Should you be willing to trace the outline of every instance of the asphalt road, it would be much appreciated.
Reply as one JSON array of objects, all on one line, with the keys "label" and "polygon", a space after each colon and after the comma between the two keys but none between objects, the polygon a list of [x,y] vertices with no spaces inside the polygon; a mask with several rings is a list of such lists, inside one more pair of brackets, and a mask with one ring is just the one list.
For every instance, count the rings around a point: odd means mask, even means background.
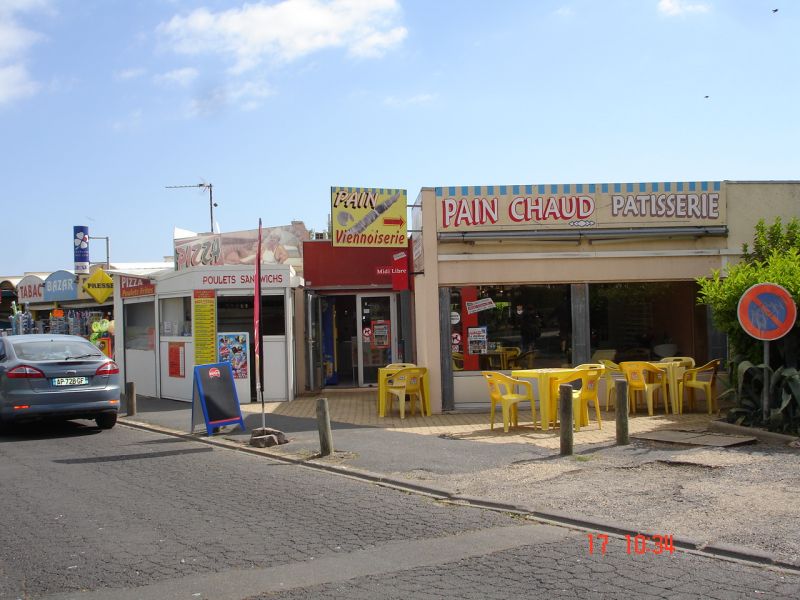
[{"label": "asphalt road", "polygon": [[628,555],[625,540],[610,538],[605,555],[589,554],[587,533],[529,522],[500,513],[439,503],[430,499],[260,457],[124,427],[103,432],[77,422],[60,425],[37,425],[0,434],[0,599],[34,598],[195,599],[281,598],[615,598],[800,598],[800,575],[685,553]]}]

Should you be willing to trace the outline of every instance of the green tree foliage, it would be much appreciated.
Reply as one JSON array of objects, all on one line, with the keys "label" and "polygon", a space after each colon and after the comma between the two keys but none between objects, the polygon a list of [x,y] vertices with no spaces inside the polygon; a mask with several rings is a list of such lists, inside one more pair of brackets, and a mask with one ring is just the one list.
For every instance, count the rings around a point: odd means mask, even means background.
[{"label": "green tree foliage", "polygon": [[[700,289],[698,303],[711,306],[716,327],[727,334],[733,350],[732,354],[757,362],[761,362],[761,342],[755,340],[743,331],[738,321],[737,310],[739,301],[744,292],[753,285],[766,282],[778,284],[787,289],[797,304],[800,304],[800,220],[793,218],[784,226],[779,217],[768,227],[762,218],[756,225],[752,249],[745,243],[743,247],[743,260],[727,269],[724,274],[717,270],[713,271],[710,277],[704,277],[697,280]],[[796,325],[779,348],[782,361],[796,363],[795,353],[787,350],[796,347],[800,331]]]},{"label": "green tree foliage", "polygon": [[784,230],[779,216],[772,225],[767,227],[763,219],[759,220],[755,228],[752,253],[746,242],[742,250],[744,261],[748,263],[763,262],[767,261],[771,253],[776,251],[784,253],[794,249],[800,249],[800,221],[796,218],[792,218]]},{"label": "green tree foliage", "polygon": [[[727,411],[729,421],[747,425],[766,425],[770,430],[800,434],[800,375],[797,370],[800,341],[800,328],[796,325],[786,336],[770,344],[770,365],[761,364],[763,355],[763,343],[747,335],[739,325],[737,312],[739,300],[747,289],[754,285],[767,282],[781,285],[790,293],[796,304],[800,304],[800,220],[793,218],[784,226],[779,217],[768,227],[762,219],[756,225],[752,249],[743,244],[743,260],[727,269],[724,275],[715,269],[710,276],[698,279],[699,291],[698,303],[710,305],[716,327],[727,334],[731,348],[730,369],[735,386],[728,392],[736,396],[737,406]],[[766,385],[768,390],[768,413],[762,409],[762,391]]]}]

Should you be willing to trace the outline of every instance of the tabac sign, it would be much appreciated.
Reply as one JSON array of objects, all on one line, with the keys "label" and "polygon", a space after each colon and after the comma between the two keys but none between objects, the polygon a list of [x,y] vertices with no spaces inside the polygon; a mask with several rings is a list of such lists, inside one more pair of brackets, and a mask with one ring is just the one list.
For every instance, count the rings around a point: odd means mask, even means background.
[{"label": "tabac sign", "polygon": [[437,208],[437,232],[463,232],[485,230],[580,229],[626,227],[721,226],[726,224],[726,208],[724,184],[716,182],[617,183],[587,184],[440,187],[435,189]]},{"label": "tabac sign", "polygon": [[402,189],[360,188],[346,187],[331,187],[331,206],[333,246],[366,247],[391,247],[406,248],[408,243],[407,236],[406,208],[407,192]]},{"label": "tabac sign", "polygon": [[97,302],[101,304],[105,302],[113,293],[113,279],[99,267],[85,282],[83,286],[86,292]]},{"label": "tabac sign", "polygon": [[40,278],[34,275],[27,275],[21,279],[16,288],[17,296],[17,300],[19,304],[27,304],[33,302],[44,302],[44,281]]}]

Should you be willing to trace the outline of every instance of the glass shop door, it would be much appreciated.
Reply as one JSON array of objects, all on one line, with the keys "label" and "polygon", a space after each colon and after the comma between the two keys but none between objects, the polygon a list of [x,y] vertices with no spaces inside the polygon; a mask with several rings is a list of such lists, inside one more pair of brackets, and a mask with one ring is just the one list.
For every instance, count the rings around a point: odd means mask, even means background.
[{"label": "glass shop door", "polygon": [[397,317],[396,294],[357,294],[357,319],[359,324],[357,349],[358,357],[358,382],[360,387],[377,385],[378,369],[390,363],[394,362],[393,357],[397,356]]}]

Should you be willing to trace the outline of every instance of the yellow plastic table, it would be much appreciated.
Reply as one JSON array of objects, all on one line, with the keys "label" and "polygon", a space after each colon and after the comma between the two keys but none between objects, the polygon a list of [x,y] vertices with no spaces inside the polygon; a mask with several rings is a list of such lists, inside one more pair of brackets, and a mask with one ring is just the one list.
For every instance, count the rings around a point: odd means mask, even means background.
[{"label": "yellow plastic table", "polygon": [[679,414],[681,406],[678,381],[679,382],[685,370],[682,361],[653,361],[655,362],[646,361],[651,365],[666,372],[667,391],[668,399],[671,405],[671,410],[673,414]]},{"label": "yellow plastic table", "polygon": [[544,368],[532,369],[512,370],[511,375],[516,378],[534,380],[538,390],[537,396],[539,401],[540,409],[542,430],[548,430],[551,419],[551,410],[552,412],[552,420],[555,421],[557,416],[557,398],[551,398],[550,389],[552,380],[567,374],[577,371],[572,368],[561,367],[563,368]]},{"label": "yellow plastic table", "polygon": [[[386,383],[391,376],[404,368],[415,367],[418,365],[407,364],[404,366],[395,366],[378,368],[378,413],[379,417],[385,417],[385,411],[387,395]],[[431,411],[429,395],[429,390],[428,375],[426,371],[422,378],[422,384],[423,400],[421,409],[424,415],[431,416]]]}]

